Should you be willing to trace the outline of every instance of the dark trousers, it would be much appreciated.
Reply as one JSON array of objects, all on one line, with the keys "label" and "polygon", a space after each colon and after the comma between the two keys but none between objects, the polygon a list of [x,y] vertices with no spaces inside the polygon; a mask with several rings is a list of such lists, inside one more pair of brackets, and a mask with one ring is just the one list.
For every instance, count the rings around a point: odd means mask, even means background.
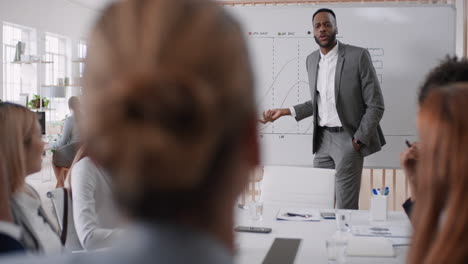
[{"label": "dark trousers", "polygon": [[72,164],[74,158],[77,152],[79,147],[79,143],[72,143],[74,144],[69,144],[56,149],[52,157],[53,163],[56,167],[60,167],[69,168]]}]

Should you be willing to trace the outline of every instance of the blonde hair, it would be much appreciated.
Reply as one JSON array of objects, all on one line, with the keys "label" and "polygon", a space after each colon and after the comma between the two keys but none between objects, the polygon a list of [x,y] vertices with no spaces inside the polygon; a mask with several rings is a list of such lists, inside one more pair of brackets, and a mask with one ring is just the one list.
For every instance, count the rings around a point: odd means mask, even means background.
[{"label": "blonde hair", "polygon": [[252,74],[246,47],[239,25],[215,2],[202,0],[129,0],[113,4],[103,12],[92,34],[88,52],[85,76],[86,117],[84,133],[84,144],[88,147],[89,155],[112,173],[116,184],[117,196],[131,214],[151,217],[184,212],[180,209],[194,209],[201,200],[214,199],[211,194],[222,179],[223,166],[235,148],[237,139],[242,132],[248,118],[255,116]]},{"label": "blonde hair", "polygon": [[468,200],[468,140],[468,119],[466,115],[466,107],[468,103],[468,83],[462,83],[431,91],[421,106],[418,121],[420,136],[421,150],[416,179],[417,184],[415,209],[412,215],[416,222],[414,235],[408,263],[468,263],[468,211],[465,204]]},{"label": "blonde hair", "polygon": [[17,191],[24,186],[26,174],[26,153],[27,149],[31,143],[35,124],[38,122],[36,114],[35,114],[28,109],[22,106],[10,103],[0,103],[0,151],[3,155],[3,157],[0,161],[3,165],[5,173],[8,175],[10,183],[10,190],[12,193]]}]

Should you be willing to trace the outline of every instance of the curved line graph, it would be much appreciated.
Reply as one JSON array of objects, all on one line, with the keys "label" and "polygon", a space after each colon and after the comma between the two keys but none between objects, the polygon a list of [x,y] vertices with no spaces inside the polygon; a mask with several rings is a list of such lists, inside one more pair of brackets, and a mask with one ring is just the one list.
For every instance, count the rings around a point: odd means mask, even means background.
[{"label": "curved line graph", "polygon": [[280,70],[276,75],[273,80],[273,81],[267,90],[263,97],[265,99],[272,89],[277,80],[279,76],[286,67],[287,66],[292,62],[298,60],[304,60],[303,57],[296,57],[288,61],[284,64]]},{"label": "curved line graph", "polygon": [[[306,39],[293,37],[276,41],[274,37],[271,42],[263,39],[259,42],[252,39],[254,52],[258,57],[256,67],[263,78],[261,82],[258,86],[258,106],[262,108],[266,107],[283,108],[287,105],[291,104],[295,105],[301,103],[306,100],[305,97],[310,98],[308,91],[309,84],[307,80],[307,75],[305,67],[306,57],[312,52],[309,38]],[[313,126],[313,120],[308,120],[304,122],[298,123],[288,120],[260,125],[259,130],[260,134],[275,134],[298,135],[308,134]],[[268,67],[272,67],[270,72]]]},{"label": "curved line graph", "polygon": [[292,86],[290,87],[288,91],[281,104],[280,108],[282,108],[283,107],[286,100],[289,96],[289,95],[293,89],[297,86],[299,86],[299,84],[303,83],[309,85],[309,82],[303,81],[301,80],[297,82]]}]

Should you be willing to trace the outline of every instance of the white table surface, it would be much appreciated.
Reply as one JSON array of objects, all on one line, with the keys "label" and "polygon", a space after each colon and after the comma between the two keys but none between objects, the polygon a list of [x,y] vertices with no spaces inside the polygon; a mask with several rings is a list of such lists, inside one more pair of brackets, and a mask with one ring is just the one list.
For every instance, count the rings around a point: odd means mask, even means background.
[{"label": "white table surface", "polygon": [[[298,238],[302,239],[298,252],[295,259],[295,264],[316,263],[336,263],[328,260],[325,241],[332,238],[336,231],[336,224],[335,220],[322,220],[318,222],[276,221],[276,214],[280,208],[272,208],[265,207],[262,221],[255,221],[249,220],[248,214],[248,210],[236,209],[236,224],[241,225],[267,227],[271,227],[273,229],[271,233],[267,234],[236,232],[236,242],[237,250],[235,258],[237,264],[256,264],[262,262],[275,238]],[[373,222],[369,221],[369,215],[368,211],[363,211],[351,210],[352,214],[351,221],[351,225],[403,226],[409,228],[412,226],[404,212],[389,212],[387,221]],[[390,258],[360,257],[346,257],[346,263],[405,263],[408,246],[400,246],[395,247],[396,257]],[[319,211],[335,211],[332,209]]]}]

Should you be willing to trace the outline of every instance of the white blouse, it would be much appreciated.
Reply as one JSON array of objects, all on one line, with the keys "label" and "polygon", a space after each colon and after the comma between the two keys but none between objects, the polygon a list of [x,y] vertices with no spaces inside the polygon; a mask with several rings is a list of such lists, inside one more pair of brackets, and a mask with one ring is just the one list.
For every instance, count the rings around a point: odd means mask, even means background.
[{"label": "white blouse", "polygon": [[71,172],[71,181],[73,205],[73,217],[77,234],[83,248],[89,250],[107,247],[111,246],[112,242],[122,233],[122,229],[117,228],[121,225],[121,218],[116,209],[111,190],[111,180],[107,173],[90,159],[85,157],[73,166]]}]

